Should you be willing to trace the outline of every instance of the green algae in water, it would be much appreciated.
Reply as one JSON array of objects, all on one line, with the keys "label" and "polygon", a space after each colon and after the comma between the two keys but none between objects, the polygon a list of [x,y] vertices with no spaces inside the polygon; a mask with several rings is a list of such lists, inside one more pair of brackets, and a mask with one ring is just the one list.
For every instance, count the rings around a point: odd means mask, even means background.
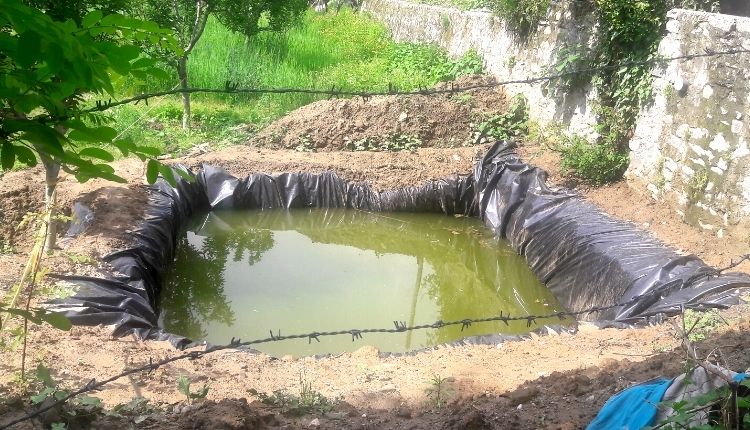
[{"label": "green algae in water", "polygon": [[[233,336],[245,340],[269,337],[269,330],[288,334],[370,328],[394,328],[393,321],[403,321],[410,325],[493,316],[502,312],[513,316],[550,314],[562,309],[551,293],[536,278],[526,264],[506,243],[496,240],[478,219],[430,214],[400,213],[377,213],[340,209],[313,209],[309,210],[290,210],[211,212],[197,221],[178,244],[175,262],[166,275],[160,298],[160,324],[170,332],[219,344],[228,343]],[[353,342],[349,335],[322,337],[319,342],[302,339],[260,344],[255,348],[275,356],[290,355],[299,356],[357,350],[364,345],[373,345],[382,351],[402,352],[453,341],[467,336],[498,333],[515,334],[529,331],[526,320],[506,324],[499,322],[477,323],[463,330],[458,326],[391,334],[368,334]],[[560,323],[558,319],[536,323]]]}]

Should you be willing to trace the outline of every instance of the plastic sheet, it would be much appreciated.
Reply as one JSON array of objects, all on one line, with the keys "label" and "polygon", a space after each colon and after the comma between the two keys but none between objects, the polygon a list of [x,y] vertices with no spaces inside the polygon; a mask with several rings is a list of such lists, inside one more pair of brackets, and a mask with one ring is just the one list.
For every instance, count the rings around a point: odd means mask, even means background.
[{"label": "plastic sheet", "polygon": [[66,310],[74,324],[113,324],[115,337],[131,333],[142,339],[167,339],[177,346],[184,346],[189,340],[161,331],[158,322],[157,298],[164,269],[171,263],[178,237],[193,214],[210,210],[330,207],[378,211],[437,212],[478,216],[499,236],[508,240],[517,252],[525,256],[530,267],[568,309],[573,311],[621,303],[640,295],[635,304],[592,315],[593,319],[620,322],[637,322],[652,316],[678,312],[681,307],[738,303],[738,289],[750,287],[750,277],[743,274],[714,275],[714,271],[695,256],[682,256],[632,225],[612,218],[568,190],[552,190],[545,184],[546,172],[519,161],[510,143],[497,143],[476,165],[473,174],[430,181],[418,187],[376,192],[366,184],[350,183],[334,174],[287,173],[274,176],[259,173],[239,180],[219,168],[205,166],[192,182],[181,180],[175,188],[160,180],[150,191],[149,207],[144,220],[134,234],[134,245],[104,258],[115,270],[108,279],[69,277],[64,279],[81,286],[76,296],[55,305],[60,310]]}]

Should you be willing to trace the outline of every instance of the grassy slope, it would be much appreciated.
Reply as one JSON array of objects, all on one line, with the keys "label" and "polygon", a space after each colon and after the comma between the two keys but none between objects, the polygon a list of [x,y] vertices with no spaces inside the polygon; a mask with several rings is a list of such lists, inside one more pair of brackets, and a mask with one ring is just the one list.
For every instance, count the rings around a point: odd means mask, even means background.
[{"label": "grassy slope", "polygon": [[[308,88],[385,89],[390,82],[401,89],[411,89],[449,79],[457,74],[481,71],[481,60],[473,54],[454,63],[442,50],[433,46],[395,44],[388,37],[385,27],[365,15],[345,10],[338,14],[324,14],[308,13],[301,24],[284,33],[264,33],[248,39],[241,35],[231,33],[216,20],[211,20],[189,62],[190,86],[221,88],[229,81],[244,87],[287,87]],[[179,128],[181,106],[177,97],[152,100],[150,106],[123,106],[114,112],[114,127],[136,141],[159,147],[172,154],[183,152],[194,145],[209,142],[214,148],[233,144],[247,139],[248,133],[319,97],[304,95],[217,96],[193,95],[193,129],[186,133]],[[175,82],[152,83],[150,89],[171,88]]]}]

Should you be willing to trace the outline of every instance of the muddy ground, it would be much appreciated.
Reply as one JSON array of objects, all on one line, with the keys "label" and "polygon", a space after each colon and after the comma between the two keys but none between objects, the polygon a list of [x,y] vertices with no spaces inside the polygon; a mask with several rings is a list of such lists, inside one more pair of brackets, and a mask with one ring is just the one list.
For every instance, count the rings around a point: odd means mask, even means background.
[{"label": "muddy ground", "polygon": [[[94,394],[109,407],[143,397],[158,408],[154,411],[139,410],[79,423],[82,428],[192,429],[197,428],[255,429],[259,428],[470,429],[582,429],[611,394],[634,383],[657,376],[673,376],[683,371],[685,360],[675,328],[669,323],[641,329],[599,329],[583,324],[578,333],[535,337],[526,341],[493,345],[446,347],[409,356],[381,358],[373,347],[325,358],[280,359],[241,351],[216,352],[198,360],[180,360],[149,373],[131,375]],[[420,135],[425,147],[414,152],[354,152],[337,143],[329,147],[318,143],[358,128],[373,136],[404,132],[408,118],[422,113],[425,101],[418,97],[413,100],[327,101],[308,106],[278,123],[250,144],[174,160],[195,167],[205,164],[219,165],[238,176],[254,172],[333,171],[350,180],[370,182],[377,189],[415,185],[430,179],[469,172],[475,157],[486,150],[486,146],[449,146],[451,129]],[[146,204],[143,165],[133,159],[115,162],[117,171],[131,182],[122,186],[96,180],[81,185],[69,178],[61,181],[59,200],[68,209],[74,201],[84,201],[93,208],[95,221],[82,236],[61,240],[61,248],[45,265],[54,273],[96,274],[99,270],[96,258],[127,245]],[[62,385],[75,388],[94,378],[100,380],[129,368],[180,353],[164,342],[141,342],[131,338],[112,339],[108,327],[75,327],[68,333],[36,327],[29,336],[28,357],[32,367],[43,361]],[[660,239],[686,253],[694,253],[713,266],[724,267],[734,257],[749,252],[745,238],[716,238],[682,223],[672,209],[628,187],[624,182],[600,188],[578,188],[583,196],[616,217],[634,222]],[[0,182],[0,238],[12,246],[0,255],[0,294],[7,292],[20,274],[32,240],[31,229],[14,229],[25,213],[41,210],[42,193],[40,169],[6,173]],[[703,352],[719,348],[726,366],[738,370],[750,367],[750,351],[746,348],[750,326],[750,307],[743,305],[722,312],[724,320],[701,346]],[[313,411],[301,417],[285,415],[279,409],[260,402],[259,393],[300,393],[300,377],[336,405],[331,410]],[[20,364],[20,352],[3,352],[0,370],[0,424],[23,412],[27,405],[14,378]],[[533,142],[521,147],[522,156],[552,172],[552,183],[564,183],[556,155]],[[454,100],[443,98],[424,114],[440,118],[472,116],[472,110],[465,111],[468,99]],[[209,385],[208,399],[188,406],[177,388],[177,376],[186,375],[196,386]],[[479,111],[505,108],[503,93],[473,95]],[[302,135],[312,137],[317,153],[294,150]],[[444,378],[444,404],[434,401],[435,377]],[[455,127],[455,141],[463,141],[467,134],[465,124]],[[391,113],[395,106],[406,106],[407,116]],[[42,428],[38,420],[15,428]],[[738,268],[750,273],[750,262]],[[53,414],[44,417],[48,423],[58,418]]]}]

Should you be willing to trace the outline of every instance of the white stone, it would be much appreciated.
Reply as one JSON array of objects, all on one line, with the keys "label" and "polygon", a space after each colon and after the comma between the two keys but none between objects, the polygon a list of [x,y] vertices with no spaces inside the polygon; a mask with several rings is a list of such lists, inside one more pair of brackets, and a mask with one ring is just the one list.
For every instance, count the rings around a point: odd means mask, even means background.
[{"label": "white stone", "polygon": [[738,120],[732,120],[731,127],[731,129],[732,133],[736,134],[740,134],[742,131],[744,126],[743,122],[742,122]]},{"label": "white stone", "polygon": [[714,138],[708,146],[713,150],[719,152],[723,152],[727,151],[730,147],[729,143],[725,139],[723,135],[719,132]]},{"label": "white stone", "polygon": [[705,85],[702,92],[702,97],[706,99],[710,98],[713,94],[714,91],[710,85]]},{"label": "white stone", "polygon": [[710,192],[714,188],[715,184],[712,182],[708,182],[705,189],[706,192]]},{"label": "white stone", "polygon": [[699,220],[698,219],[698,223],[701,228],[709,231],[714,229],[715,228],[713,225],[706,223],[704,223]]},{"label": "white stone", "polygon": [[704,128],[695,127],[697,128],[691,128],[690,131],[690,137],[693,139],[700,139],[704,138],[708,136],[708,132],[709,131]]},{"label": "white stone", "polygon": [[673,84],[673,88],[678,92],[681,92],[685,87],[685,82],[683,78],[679,76],[677,76],[674,80]]},{"label": "white stone", "polygon": [[717,167],[713,166],[710,170],[715,173],[719,175],[721,175],[725,172]]},{"label": "white stone", "polygon": [[720,239],[722,239],[724,236],[724,230],[721,228],[717,231],[716,236]]},{"label": "white stone", "polygon": [[666,29],[668,33],[679,33],[680,28],[680,24],[677,20],[673,19],[671,19],[667,21],[666,25]]},{"label": "white stone", "polygon": [[741,120],[743,117],[743,116],[742,112],[736,111],[735,119],[737,120]]},{"label": "white stone", "polygon": [[713,154],[699,145],[694,144],[690,144],[690,147],[693,152],[698,156],[713,157]]},{"label": "white stone", "polygon": [[682,172],[685,176],[690,177],[695,173],[693,169],[686,165],[682,165],[681,168]]},{"label": "white stone", "polygon": [[672,172],[678,169],[678,164],[674,160],[670,158],[666,158],[664,161],[664,169],[668,171]]},{"label": "white stone", "polygon": [[733,153],[732,154],[732,159],[737,159],[745,156],[750,155],[750,148],[749,148],[747,143],[744,139],[740,139],[740,141],[737,147]]},{"label": "white stone", "polygon": [[729,111],[723,106],[721,106],[720,109],[720,111],[722,115],[726,115]]},{"label": "white stone", "polygon": [[684,123],[678,126],[675,131],[675,135],[680,138],[684,139],[688,137],[688,134],[690,130],[690,126],[688,124]]},{"label": "white stone", "polygon": [[727,162],[722,158],[719,158],[715,166],[722,170],[727,170],[728,166]]},{"label": "white stone", "polygon": [[693,163],[697,165],[705,167],[706,165],[706,164],[702,159],[698,158],[690,158],[689,160]]},{"label": "white stone", "polygon": [[659,192],[660,192],[659,189],[655,184],[649,183],[647,186],[647,190],[649,190],[654,196],[658,196]]}]

